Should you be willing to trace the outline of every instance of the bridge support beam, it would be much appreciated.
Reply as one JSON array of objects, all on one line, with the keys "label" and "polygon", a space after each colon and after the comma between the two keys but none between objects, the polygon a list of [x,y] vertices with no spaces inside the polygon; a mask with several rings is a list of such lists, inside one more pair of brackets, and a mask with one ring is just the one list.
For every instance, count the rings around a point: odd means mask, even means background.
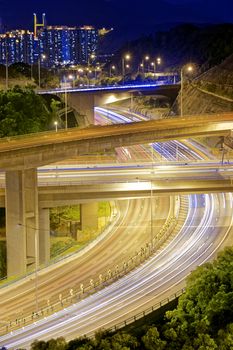
[{"label": "bridge support beam", "polygon": [[36,263],[36,260],[38,256],[38,204],[37,181],[37,173],[36,169],[29,169],[24,171],[14,170],[6,171],[6,229],[7,251],[7,272],[8,276],[23,275],[26,271],[28,266]]},{"label": "bridge support beam", "polygon": [[50,212],[48,208],[39,209],[39,260],[40,264],[45,264],[49,262],[50,258]]},{"label": "bridge support beam", "polygon": [[86,123],[89,124],[94,124],[94,112],[95,102],[95,98],[94,94],[68,94],[68,105],[82,115],[86,119]]},{"label": "bridge support beam", "polygon": [[80,216],[81,218],[81,230],[89,229],[93,229],[94,230],[98,229],[98,204],[97,202],[87,203],[81,204]]}]

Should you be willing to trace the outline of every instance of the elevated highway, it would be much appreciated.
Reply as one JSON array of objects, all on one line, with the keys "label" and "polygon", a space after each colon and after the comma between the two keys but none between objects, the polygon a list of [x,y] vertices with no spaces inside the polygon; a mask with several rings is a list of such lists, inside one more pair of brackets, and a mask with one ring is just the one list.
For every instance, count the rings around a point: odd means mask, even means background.
[{"label": "elevated highway", "polygon": [[158,92],[167,90],[172,89],[176,89],[180,87],[180,84],[174,82],[174,76],[172,81],[160,81],[156,83],[138,84],[125,84],[121,86],[119,85],[100,86],[86,87],[77,88],[79,87],[58,88],[45,90],[38,90],[37,93],[42,95],[47,94],[58,94],[71,93],[71,94],[75,93],[86,94],[86,93],[93,94],[104,92],[111,92],[130,91],[135,92],[133,91],[148,92]]},{"label": "elevated highway", "polygon": [[[131,165],[120,164],[108,166],[98,166],[78,167],[73,165],[59,166],[51,166],[39,169],[38,174],[38,202],[39,208],[48,208],[56,206],[72,205],[92,201],[140,198],[150,197],[152,193],[157,196],[171,194],[200,193],[233,192],[233,172],[232,163],[222,165],[221,162],[198,162],[196,163],[186,163],[186,165],[178,164],[156,165],[152,164],[136,165]],[[4,176],[0,180],[0,207],[5,207],[5,201]]]},{"label": "elevated highway", "polygon": [[77,204],[89,201],[114,200],[125,199],[150,198],[152,194],[156,196],[161,195],[165,195],[205,193],[210,193],[233,192],[233,180],[185,180],[162,181],[156,180],[158,181],[146,182],[138,182],[138,181],[127,183],[104,184],[98,185],[76,186],[66,186],[43,188],[39,188],[39,207],[46,208],[50,207]]},{"label": "elevated highway", "polygon": [[[162,95],[168,97],[171,104],[172,104],[177,96],[180,86],[175,81],[176,76],[171,76],[165,80],[149,84],[131,84],[119,86],[99,86],[76,88],[66,87],[54,89],[37,91],[38,94],[60,95],[65,94],[69,107],[79,112],[79,115],[83,116],[87,124],[94,123],[94,107],[100,106],[117,101],[128,99],[136,95]],[[79,121],[80,123],[80,116]]]},{"label": "elevated highway", "polygon": [[[228,135],[233,128],[233,113],[224,114],[192,116],[167,120],[157,120],[132,123],[102,126],[92,126],[88,128],[67,130],[62,132],[52,132],[13,138],[2,139],[0,143],[0,169],[6,170],[6,227],[8,259],[8,275],[25,274],[27,267],[27,256],[35,257],[39,248],[35,241],[39,225],[43,225],[43,214],[39,214],[37,179],[37,167],[76,156],[111,150],[118,147],[141,144],[149,142],[188,138],[192,136],[213,135]],[[41,241],[47,242],[47,231],[44,227],[41,231]]]},{"label": "elevated highway", "polygon": [[99,152],[104,152],[118,147],[149,143],[150,142],[189,138],[190,137],[221,135],[228,135],[233,128],[233,112],[214,115],[199,115],[162,120],[146,121],[123,124],[100,126],[93,126],[81,129],[77,128],[70,129],[66,131],[44,133],[27,135],[23,137],[4,138],[0,142],[0,169],[11,170],[9,169],[19,170],[36,168],[40,166],[52,163],[77,156]]}]

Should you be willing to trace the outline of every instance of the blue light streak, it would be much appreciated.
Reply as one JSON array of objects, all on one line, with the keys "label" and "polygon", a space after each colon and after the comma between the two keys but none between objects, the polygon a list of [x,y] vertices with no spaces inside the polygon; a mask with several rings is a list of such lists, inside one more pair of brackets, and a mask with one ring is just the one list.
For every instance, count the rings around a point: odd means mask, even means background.
[{"label": "blue light streak", "polygon": [[178,84],[170,81],[161,81],[157,83],[143,84],[129,84],[120,86],[116,85],[111,86],[95,87],[74,88],[71,87],[67,88],[58,88],[47,90],[39,91],[38,89],[37,93],[40,94],[58,94],[68,92],[68,93],[77,92],[91,92],[106,91],[110,91],[115,90],[113,91],[122,90],[145,89],[163,86],[176,85]]}]

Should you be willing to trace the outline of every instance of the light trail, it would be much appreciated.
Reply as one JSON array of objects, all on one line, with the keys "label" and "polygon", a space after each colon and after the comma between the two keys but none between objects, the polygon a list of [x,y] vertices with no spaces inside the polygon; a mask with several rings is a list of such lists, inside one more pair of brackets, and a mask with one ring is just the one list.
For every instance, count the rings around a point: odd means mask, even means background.
[{"label": "light trail", "polygon": [[[160,300],[162,296],[171,294],[171,289],[180,285],[193,268],[210,258],[225,240],[232,222],[232,194],[189,195],[189,210],[184,224],[181,228],[178,236],[174,239],[162,250],[138,268],[106,288],[58,313],[38,322],[0,338],[0,345],[4,344],[10,349],[20,346],[28,348],[30,343],[36,338],[47,340],[53,337],[64,335],[68,340],[80,335],[89,334],[101,327],[109,327],[131,315],[135,314],[135,310],[139,311]],[[168,144],[169,156],[174,159],[174,146]],[[195,150],[190,156],[195,158]],[[189,152],[186,148],[183,152]],[[178,145],[182,148],[182,144]]]}]

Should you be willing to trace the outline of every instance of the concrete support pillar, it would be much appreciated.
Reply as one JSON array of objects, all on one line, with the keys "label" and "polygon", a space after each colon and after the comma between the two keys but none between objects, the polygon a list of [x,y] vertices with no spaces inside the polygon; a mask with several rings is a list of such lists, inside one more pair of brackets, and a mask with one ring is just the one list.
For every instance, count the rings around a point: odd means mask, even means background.
[{"label": "concrete support pillar", "polygon": [[37,169],[30,169],[29,170],[19,171],[20,170],[6,172],[6,228],[7,250],[7,270],[8,276],[19,275],[24,274],[28,266],[36,263],[38,255],[38,204],[37,181]]},{"label": "concrete support pillar", "polygon": [[68,95],[68,105],[71,107],[83,116],[84,116],[86,120],[86,124],[94,124],[94,115],[95,99],[94,94],[76,93],[78,94],[72,93]]},{"label": "concrete support pillar", "polygon": [[45,264],[49,262],[50,258],[50,212],[48,208],[44,209],[40,209],[39,212],[39,260],[40,264]]},{"label": "concrete support pillar", "polygon": [[90,229],[97,229],[98,227],[98,203],[96,202],[92,203],[89,203],[81,204],[80,216],[81,218],[81,230]]}]

